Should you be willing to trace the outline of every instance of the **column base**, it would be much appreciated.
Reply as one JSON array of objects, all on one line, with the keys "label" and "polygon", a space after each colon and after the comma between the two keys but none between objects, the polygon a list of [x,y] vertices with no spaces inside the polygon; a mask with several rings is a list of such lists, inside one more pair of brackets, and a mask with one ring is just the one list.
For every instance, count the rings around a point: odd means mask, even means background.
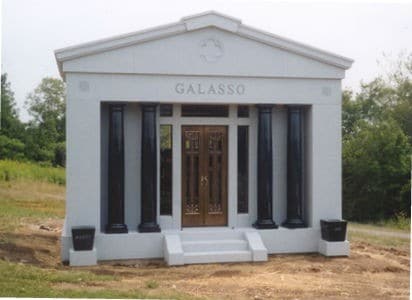
[{"label": "column base", "polygon": [[108,224],[106,227],[106,233],[110,233],[108,234],[115,233],[128,233],[128,229],[126,224]]},{"label": "column base", "polygon": [[149,232],[161,232],[161,230],[158,224],[154,223],[141,223],[138,227],[138,231],[142,233]]},{"label": "column base", "polygon": [[296,218],[294,219],[287,219],[284,223],[283,221],[282,226],[291,229],[300,228],[304,228],[307,227],[305,223],[302,219]]},{"label": "column base", "polygon": [[262,220],[258,220],[252,225],[257,229],[277,229],[278,227],[274,221],[270,219],[266,219]]}]

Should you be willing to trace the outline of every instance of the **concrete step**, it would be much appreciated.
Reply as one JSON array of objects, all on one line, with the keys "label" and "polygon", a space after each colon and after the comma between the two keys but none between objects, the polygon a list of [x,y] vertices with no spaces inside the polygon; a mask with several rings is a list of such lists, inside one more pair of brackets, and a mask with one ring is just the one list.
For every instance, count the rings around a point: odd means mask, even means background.
[{"label": "concrete step", "polygon": [[197,231],[191,230],[184,230],[180,232],[180,235],[182,242],[189,241],[194,241],[217,240],[225,240],[244,239],[244,232],[235,230],[214,230],[210,229],[212,230],[201,230]]},{"label": "concrete step", "polygon": [[169,265],[197,264],[204,263],[236,262],[253,261],[267,261],[267,250],[263,243],[259,233],[253,230],[209,229],[191,229],[187,230],[164,233],[164,255],[165,259]]},{"label": "concrete step", "polygon": [[183,256],[184,256],[184,264],[197,264],[210,263],[233,262],[241,262],[252,261],[252,252],[244,250],[242,251],[235,251],[218,251],[196,252],[185,252]]},{"label": "concrete step", "polygon": [[191,241],[186,241],[182,242],[182,247],[184,252],[197,252],[218,251],[232,251],[230,250],[238,251],[249,250],[248,245],[248,241],[239,239],[235,239],[233,240],[213,240]]}]

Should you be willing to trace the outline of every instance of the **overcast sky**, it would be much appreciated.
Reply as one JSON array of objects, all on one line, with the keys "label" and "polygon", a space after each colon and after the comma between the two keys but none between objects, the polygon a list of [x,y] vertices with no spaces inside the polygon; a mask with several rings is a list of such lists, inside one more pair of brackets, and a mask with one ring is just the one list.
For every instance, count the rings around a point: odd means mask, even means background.
[{"label": "overcast sky", "polygon": [[346,4],[340,3],[301,3],[293,2],[225,0],[221,1],[195,1],[121,0],[82,0],[59,1],[55,0],[4,0],[2,10],[2,73],[7,72],[19,106],[21,118],[26,121],[28,117],[23,105],[26,97],[45,76],[59,76],[53,50],[80,43],[178,21],[181,17],[209,10],[215,10],[242,20],[244,24],[289,38],[354,59],[354,65],[346,74],[343,86],[357,90],[360,80],[367,81],[372,79],[383,70],[376,62],[383,58],[383,53],[395,58],[402,51],[412,51],[412,3],[387,4],[381,3]]}]

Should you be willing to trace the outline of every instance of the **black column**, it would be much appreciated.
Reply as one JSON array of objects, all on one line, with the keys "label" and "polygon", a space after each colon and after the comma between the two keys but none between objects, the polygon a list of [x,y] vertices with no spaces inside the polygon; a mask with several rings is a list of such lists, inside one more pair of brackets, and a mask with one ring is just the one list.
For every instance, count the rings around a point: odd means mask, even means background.
[{"label": "black column", "polygon": [[156,130],[157,126],[156,119],[156,114],[157,104],[154,103],[141,104],[142,110],[142,140],[141,145],[142,149],[141,158],[141,222],[138,228],[139,232],[160,232],[160,228],[157,222],[157,143]]},{"label": "black column", "polygon": [[258,149],[257,158],[258,176],[257,180],[258,184],[257,215],[257,220],[253,226],[259,229],[268,229],[277,228],[277,226],[273,220],[272,211],[272,173],[273,169],[272,164],[273,164],[272,147],[272,105],[258,105]]},{"label": "black column", "polygon": [[106,227],[106,233],[127,233],[128,231],[127,227],[124,223],[124,142],[124,134],[123,113],[124,105],[120,104],[114,104],[109,106],[109,155],[108,178],[108,223]]},{"label": "black column", "polygon": [[303,125],[303,115],[304,111],[303,107],[295,106],[288,106],[287,152],[287,220],[282,225],[289,228],[296,228],[305,227],[305,223],[303,219],[304,187],[304,148]]}]

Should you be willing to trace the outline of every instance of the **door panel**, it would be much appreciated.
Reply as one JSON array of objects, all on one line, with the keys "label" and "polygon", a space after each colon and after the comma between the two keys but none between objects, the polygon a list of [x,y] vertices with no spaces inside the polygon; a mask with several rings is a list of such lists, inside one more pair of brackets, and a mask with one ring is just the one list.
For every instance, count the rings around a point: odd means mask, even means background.
[{"label": "door panel", "polygon": [[206,180],[207,178],[205,193],[205,201],[207,204],[207,209],[205,212],[205,225],[226,225],[226,208],[227,204],[226,189],[226,179],[227,167],[226,156],[227,140],[226,127],[219,127],[204,127],[204,137],[206,146],[205,153],[205,159],[206,167],[205,174],[207,175]]},{"label": "door panel", "polygon": [[227,224],[227,127],[223,126],[182,126],[182,226],[222,226]]},{"label": "door panel", "polygon": [[188,226],[201,226],[202,224],[201,212],[203,211],[203,206],[200,200],[199,180],[201,171],[200,161],[201,162],[200,158],[201,150],[203,145],[201,137],[202,137],[202,130],[198,127],[185,127],[182,133],[182,179],[183,187],[182,185],[183,200],[182,204],[183,214],[182,212],[184,224]]}]

